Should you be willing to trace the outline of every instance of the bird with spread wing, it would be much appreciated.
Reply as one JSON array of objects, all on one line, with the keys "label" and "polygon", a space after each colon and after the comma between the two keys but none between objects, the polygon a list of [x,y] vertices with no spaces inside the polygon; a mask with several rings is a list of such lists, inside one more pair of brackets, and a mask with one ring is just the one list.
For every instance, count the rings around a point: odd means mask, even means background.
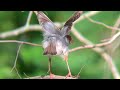
[{"label": "bird with spread wing", "polygon": [[64,59],[66,62],[68,70],[68,73],[66,77],[70,77],[72,76],[68,63],[68,55],[69,49],[68,47],[72,40],[72,38],[69,34],[74,21],[75,21],[81,16],[82,12],[83,11],[75,11],[75,14],[74,12],[73,16],[70,17],[64,25],[62,29],[61,29],[54,25],[54,23],[41,11],[34,11],[37,16],[39,22],[42,27],[43,31],[43,38],[44,36],[43,44],[44,52],[43,54],[48,56],[49,58],[49,66],[50,78],[53,78],[54,76],[53,72],[52,74],[51,65],[51,57],[54,55],[62,55]]}]

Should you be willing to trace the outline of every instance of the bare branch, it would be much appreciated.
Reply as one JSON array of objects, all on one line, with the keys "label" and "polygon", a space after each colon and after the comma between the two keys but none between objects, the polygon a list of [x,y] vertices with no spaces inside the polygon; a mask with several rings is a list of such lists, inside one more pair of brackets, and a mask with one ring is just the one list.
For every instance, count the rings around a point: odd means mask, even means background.
[{"label": "bare branch", "polygon": [[91,18],[86,16],[87,15],[82,15],[86,18],[90,21],[90,22],[101,25],[109,29],[114,30],[119,30],[120,32],[120,28],[112,27],[113,26],[108,26],[108,25],[101,22],[96,21],[92,19]]},{"label": "bare branch", "polygon": [[[19,46],[17,53],[14,64],[13,68],[11,69],[11,73],[15,67],[16,68],[17,59],[19,54],[20,49],[23,43],[22,42]],[[18,73],[17,69],[16,70]]]},{"label": "bare branch", "polygon": [[[120,25],[120,16],[119,16],[114,26],[116,28],[118,28]],[[114,30],[113,28],[111,35],[113,36],[116,32],[118,30]]]},{"label": "bare branch", "polygon": [[80,70],[76,77],[79,77],[80,74],[83,69],[86,65],[86,63]]},{"label": "bare branch", "polygon": [[110,40],[107,42],[93,45],[89,45],[77,47],[73,49],[69,50],[69,52],[72,52],[77,50],[84,49],[93,48],[106,46],[110,44],[114,41],[120,36],[120,32],[118,32],[118,33],[114,35],[111,39],[112,40]]},{"label": "bare branch", "polygon": [[[120,76],[118,71],[115,65],[114,64],[113,59],[112,61],[112,57],[111,57],[106,53],[105,53],[103,49],[96,47],[98,48],[92,48],[93,50],[101,55],[107,63],[111,71],[114,78],[116,79],[120,79]],[[83,36],[81,36],[83,35],[79,32],[73,27],[72,31],[71,31],[73,34],[79,41],[89,45],[95,45],[93,43],[88,40]],[[119,37],[119,32],[117,35],[112,38],[110,42],[114,41],[114,40],[118,35]]]},{"label": "bare branch", "polygon": [[0,40],[0,43],[14,43],[27,44],[33,46],[37,46],[42,47],[42,45],[32,43],[28,42],[21,41],[13,40]]},{"label": "bare branch", "polygon": [[80,18],[76,20],[74,24],[78,23],[79,22],[84,19],[85,19],[84,15],[88,17],[94,16],[95,15],[101,12],[102,11],[90,11],[90,12],[83,14],[82,14]]},{"label": "bare branch", "polygon": [[34,12],[30,11],[26,22],[26,27],[30,25],[30,21],[33,13]]},{"label": "bare branch", "polygon": [[16,67],[15,68],[15,69],[17,73],[17,75],[18,75],[21,80],[22,78],[19,73]]},{"label": "bare branch", "polygon": [[0,38],[4,39],[5,38],[16,36],[20,35],[21,34],[25,33],[29,31],[41,31],[42,30],[40,25],[38,24],[36,25],[24,26],[13,30],[7,31],[9,32],[4,32],[0,34]]},{"label": "bare branch", "polygon": [[30,79],[30,78],[27,74],[23,72],[24,75]]},{"label": "bare branch", "polygon": [[[112,52],[115,52],[120,45],[120,42],[118,40],[120,39],[116,40],[117,41],[113,43],[107,47],[112,57],[113,56],[115,55],[116,54]],[[115,24],[114,27],[116,27],[116,28],[120,26],[120,17],[119,15],[118,19],[117,19]],[[117,33],[118,31],[113,29],[111,33],[111,37]],[[114,47],[113,48],[113,46],[114,46]],[[111,49],[110,50],[110,48],[111,48]],[[112,53],[113,53],[113,54],[112,55]]]},{"label": "bare branch", "polygon": [[[42,78],[42,76],[38,76],[26,78],[24,79],[50,79],[50,76],[48,74],[47,76],[43,76]],[[66,78],[66,76],[62,76],[56,75],[52,78],[54,79],[78,79],[73,77],[68,77]]]}]

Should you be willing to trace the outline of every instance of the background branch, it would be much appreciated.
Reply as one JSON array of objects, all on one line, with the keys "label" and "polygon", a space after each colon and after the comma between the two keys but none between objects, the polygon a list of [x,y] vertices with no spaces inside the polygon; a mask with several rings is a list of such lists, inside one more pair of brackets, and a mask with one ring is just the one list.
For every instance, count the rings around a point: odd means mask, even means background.
[{"label": "background branch", "polygon": [[9,32],[4,32],[0,34],[0,38],[4,39],[10,37],[17,36],[24,33],[31,31],[42,31],[41,27],[38,23],[37,25],[32,25],[26,26],[26,25],[22,27],[12,30],[8,31]]},{"label": "background branch", "polygon": [[26,23],[26,27],[30,25],[30,21],[33,13],[31,10],[28,15],[28,17]]},{"label": "background branch", "polygon": [[114,30],[119,30],[120,32],[120,28],[109,26],[108,25],[101,22],[96,21],[92,19],[91,18],[86,16],[87,15],[82,15],[91,22],[96,24],[101,25],[109,29]]},{"label": "background branch", "polygon": [[[115,53],[114,53],[118,48],[120,46],[120,42],[118,40],[120,40],[119,38],[117,41],[116,39],[116,42],[113,43],[107,47],[109,52],[111,55],[111,56],[115,56]],[[115,25],[114,23],[114,27],[119,27],[120,25],[120,17],[119,15],[118,20],[117,18]],[[120,31],[118,31],[113,29],[111,33],[111,37],[112,37],[118,32],[120,32]]]},{"label": "background branch", "polygon": [[[116,22],[113,27],[116,28],[118,28],[120,25],[120,16],[119,16]],[[117,32],[117,30],[113,29],[112,29],[111,37],[112,36]]]},{"label": "background branch", "polygon": [[84,19],[85,19],[84,15],[88,17],[94,16],[95,15],[101,12],[102,11],[92,11],[81,15],[81,17],[80,18],[76,20],[74,24],[75,24]]},{"label": "background branch", "polygon": [[[68,51],[71,52],[82,49],[94,48],[106,46],[111,44],[120,36],[120,32],[119,32],[113,36],[108,42],[101,43],[93,45],[89,45],[77,47],[70,50]],[[75,29],[74,28],[74,30],[75,30]],[[77,37],[78,37],[78,36],[77,35]],[[82,37],[82,39],[83,39],[83,38]]]},{"label": "background branch", "polygon": [[[111,58],[109,54],[108,56],[107,52],[106,54],[103,49],[96,47],[98,48],[92,48],[93,50],[101,55],[107,63],[111,71],[114,78],[116,79],[120,79],[120,76],[118,71],[116,67],[113,62],[112,57]],[[79,32],[73,27],[71,31],[76,38],[81,42],[82,42],[88,45],[95,45],[93,43],[88,40],[83,36],[81,36],[83,35]],[[115,35],[114,39],[116,37]],[[113,40],[112,38],[111,42]]]}]

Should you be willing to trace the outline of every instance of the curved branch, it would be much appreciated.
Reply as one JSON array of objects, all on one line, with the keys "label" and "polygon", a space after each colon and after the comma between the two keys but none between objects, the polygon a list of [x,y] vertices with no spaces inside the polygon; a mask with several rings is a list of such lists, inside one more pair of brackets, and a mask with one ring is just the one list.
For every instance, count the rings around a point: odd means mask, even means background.
[{"label": "curved branch", "polygon": [[29,31],[42,31],[41,26],[39,24],[35,25],[23,26],[19,28],[13,30],[7,31],[9,32],[4,32],[0,34],[0,38],[2,38],[2,39],[10,37],[17,36],[21,34],[25,33]]},{"label": "curved branch", "polygon": [[[112,57],[109,57],[111,56],[104,52],[105,51],[101,48],[97,48],[99,47],[95,48],[92,48],[93,50],[101,55],[107,63],[111,71],[114,78],[116,79],[120,79],[120,76],[118,71],[112,59]],[[73,27],[72,31],[71,31],[73,34],[79,41],[89,45],[95,45],[87,39],[83,36],[81,36],[83,35],[79,32]],[[120,35],[120,33],[118,33],[110,40],[109,44],[110,43],[113,41],[114,41],[115,38]]]},{"label": "curved branch", "polygon": [[78,50],[83,49],[93,48],[106,46],[111,44],[120,36],[120,32],[118,32],[118,33],[114,35],[111,39],[111,40],[108,41],[108,42],[96,44],[94,45],[87,45],[74,48],[68,51],[71,52]]},{"label": "curved branch", "polygon": [[94,20],[89,17],[86,16],[86,15],[82,15],[89,20],[91,22],[96,24],[101,25],[107,28],[112,30],[116,30],[120,31],[120,28],[109,26],[107,24],[97,21]]}]

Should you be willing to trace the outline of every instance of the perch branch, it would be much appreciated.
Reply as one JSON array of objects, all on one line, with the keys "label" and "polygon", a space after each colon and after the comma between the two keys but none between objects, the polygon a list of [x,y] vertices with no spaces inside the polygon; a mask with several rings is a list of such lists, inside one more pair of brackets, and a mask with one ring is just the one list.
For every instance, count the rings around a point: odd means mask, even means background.
[{"label": "perch branch", "polygon": [[[120,79],[120,76],[118,71],[116,67],[113,62],[112,57],[111,59],[110,55],[106,54],[108,53],[105,53],[103,49],[96,47],[98,48],[92,48],[93,50],[101,55],[107,63],[111,71],[114,78],[116,79]],[[83,35],[79,32],[73,27],[71,31],[73,34],[79,41],[84,43],[88,45],[95,45],[93,43],[88,40],[83,36],[81,36]],[[113,38],[110,40],[112,41],[120,34],[118,34]]]},{"label": "perch branch", "polygon": [[[24,79],[50,79],[50,76],[48,74],[47,76],[43,76],[42,78],[42,76],[38,76],[26,78]],[[52,78],[54,79],[76,79],[78,78],[68,77],[66,78],[66,76],[62,76],[56,75]]]}]

